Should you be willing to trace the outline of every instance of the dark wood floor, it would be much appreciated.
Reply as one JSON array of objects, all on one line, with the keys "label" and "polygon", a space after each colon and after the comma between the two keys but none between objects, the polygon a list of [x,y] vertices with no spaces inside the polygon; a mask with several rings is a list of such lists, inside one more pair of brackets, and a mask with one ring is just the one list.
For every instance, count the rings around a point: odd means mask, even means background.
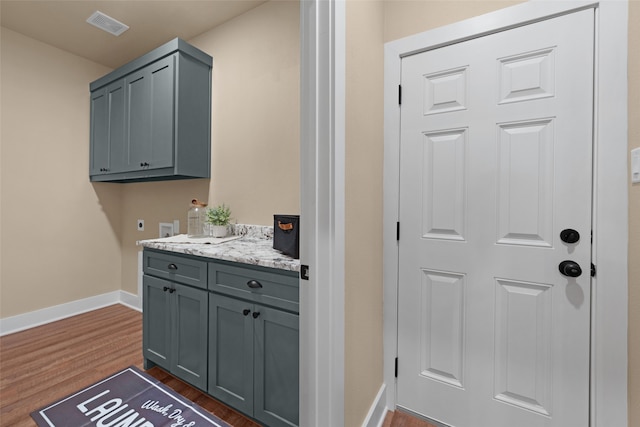
[{"label": "dark wood floor", "polygon": [[[94,383],[111,374],[132,365],[142,368],[142,314],[118,304],[108,307],[24,331],[0,337],[0,426],[34,426],[35,422],[30,417],[31,412]],[[178,380],[156,367],[147,372],[181,394],[235,427],[258,427],[259,425],[192,387]]]},{"label": "dark wood floor", "polygon": [[[132,365],[143,368],[142,347],[142,314],[120,304],[111,306],[20,332],[0,337],[0,426],[23,427],[36,425],[30,416],[31,412],[94,383],[111,374]],[[148,373],[179,393],[235,427],[260,427],[257,423],[154,366]],[[383,427],[435,427],[397,411],[387,413]]]},{"label": "dark wood floor", "polygon": [[395,411],[393,412],[388,412],[386,416],[382,427],[436,427],[434,425],[422,420],[416,418],[400,411]]}]

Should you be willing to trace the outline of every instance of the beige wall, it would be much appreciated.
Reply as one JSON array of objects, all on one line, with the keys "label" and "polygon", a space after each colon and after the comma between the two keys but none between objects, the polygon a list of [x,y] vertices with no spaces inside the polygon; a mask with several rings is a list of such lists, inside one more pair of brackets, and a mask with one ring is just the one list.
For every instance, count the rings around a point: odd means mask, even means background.
[{"label": "beige wall", "polygon": [[502,0],[489,1],[485,0],[385,0],[384,21],[384,41],[388,42],[463,20],[517,4],[524,1]]},{"label": "beige wall", "polygon": [[[126,184],[92,184],[88,181],[89,83],[112,70],[2,28],[2,150],[1,283],[0,318],[8,317],[120,289],[137,295],[137,240],[157,237],[159,222],[181,221],[181,232],[186,232],[186,213],[191,199],[195,197],[213,204],[224,202],[232,207],[234,220],[240,223],[271,224],[273,213],[299,213],[299,3],[295,1],[277,1],[264,4],[190,41],[213,57],[212,154],[212,179]],[[136,219],[145,219],[145,231],[137,232]]]},{"label": "beige wall", "polygon": [[[629,357],[629,380],[628,384],[629,416],[629,426],[640,426],[640,184],[633,184],[629,191],[629,294],[629,329],[628,333]],[[634,0],[630,2],[629,29],[629,64],[628,68],[629,82],[628,112],[629,120],[629,150],[640,147],[640,5],[640,1]]]},{"label": "beige wall", "polygon": [[[190,200],[195,197],[213,204],[224,202],[232,207],[235,222],[272,225],[273,213],[299,213],[299,30],[299,1],[275,1],[264,4],[189,41],[213,57],[212,154],[212,179],[126,184],[91,184],[88,179],[89,83],[107,73],[109,69],[3,28],[1,49],[2,73],[2,150],[0,183],[2,187],[0,317],[4,318],[121,289],[137,295],[137,240],[157,237],[159,222],[181,221],[181,232],[186,232],[186,214]],[[135,225],[138,218],[145,219],[145,232],[137,232]]]},{"label": "beige wall", "polygon": [[1,220],[0,317],[7,317],[120,289],[120,187],[102,184],[92,185],[88,180],[88,164],[89,108],[88,83],[106,73],[109,69],[21,35],[10,30],[1,28],[1,151],[1,179],[2,215]]},{"label": "beige wall", "polygon": [[366,415],[383,381],[382,302],[382,208],[383,108],[383,49],[383,3],[376,1],[349,1],[346,10],[347,27],[346,32],[346,138],[345,163],[346,167],[345,190],[346,205],[345,222],[345,426],[360,426]]},{"label": "beige wall", "polygon": [[[188,41],[213,57],[212,114],[212,179],[128,184],[122,186],[122,289],[137,295],[137,240],[158,237],[158,222],[171,222],[175,219],[180,220],[181,232],[186,232],[186,214],[191,200],[196,197],[210,204],[224,203],[232,207],[234,221],[239,223],[273,225],[273,214],[282,213],[295,214],[299,213],[299,15],[299,3],[295,1],[278,1],[266,3],[194,39]],[[137,232],[136,220],[145,219],[145,232]]]}]

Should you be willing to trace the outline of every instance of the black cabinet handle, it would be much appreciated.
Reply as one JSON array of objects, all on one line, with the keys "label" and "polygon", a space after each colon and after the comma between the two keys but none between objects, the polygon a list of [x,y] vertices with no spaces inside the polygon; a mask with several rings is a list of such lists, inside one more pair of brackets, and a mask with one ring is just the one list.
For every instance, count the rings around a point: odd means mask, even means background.
[{"label": "black cabinet handle", "polygon": [[170,294],[171,293],[173,293],[177,290],[174,288],[173,288],[169,289]]},{"label": "black cabinet handle", "polygon": [[256,319],[260,316],[260,312],[253,312],[252,316],[253,316],[254,319]]},{"label": "black cabinet handle", "polygon": [[253,289],[257,289],[262,288],[262,287],[261,283],[255,280],[251,280],[247,282],[247,286]]},{"label": "black cabinet handle", "polygon": [[163,286],[163,291],[165,292],[170,289],[169,287],[165,286],[164,288]]},{"label": "black cabinet handle", "polygon": [[252,311],[249,309],[244,309],[242,313],[243,313],[244,316],[246,316]]},{"label": "black cabinet handle", "polygon": [[176,264],[172,263],[168,265],[168,269],[171,270],[177,270],[178,268]]}]

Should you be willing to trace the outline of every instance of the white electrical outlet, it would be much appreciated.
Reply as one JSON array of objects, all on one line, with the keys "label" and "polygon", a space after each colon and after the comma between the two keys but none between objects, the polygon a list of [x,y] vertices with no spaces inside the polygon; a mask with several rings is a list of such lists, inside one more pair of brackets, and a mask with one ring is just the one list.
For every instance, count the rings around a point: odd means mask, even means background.
[{"label": "white electrical outlet", "polygon": [[159,237],[162,238],[170,237],[174,235],[174,227],[173,223],[159,223]]},{"label": "white electrical outlet", "polygon": [[144,231],[144,220],[142,219],[138,219],[137,222],[137,230],[140,231]]},{"label": "white electrical outlet", "polygon": [[173,231],[174,235],[180,234],[179,227],[180,229],[180,221],[178,220],[174,220],[173,223]]}]

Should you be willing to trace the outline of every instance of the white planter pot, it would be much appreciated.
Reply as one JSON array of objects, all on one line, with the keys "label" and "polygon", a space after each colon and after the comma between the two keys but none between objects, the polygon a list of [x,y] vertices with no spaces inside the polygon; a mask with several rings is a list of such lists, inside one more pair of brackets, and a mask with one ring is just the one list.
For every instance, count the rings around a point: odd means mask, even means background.
[{"label": "white planter pot", "polygon": [[219,237],[217,238],[225,237],[227,236],[228,228],[226,225],[222,226],[218,225],[213,225],[209,224],[210,230],[210,236],[213,237]]}]

